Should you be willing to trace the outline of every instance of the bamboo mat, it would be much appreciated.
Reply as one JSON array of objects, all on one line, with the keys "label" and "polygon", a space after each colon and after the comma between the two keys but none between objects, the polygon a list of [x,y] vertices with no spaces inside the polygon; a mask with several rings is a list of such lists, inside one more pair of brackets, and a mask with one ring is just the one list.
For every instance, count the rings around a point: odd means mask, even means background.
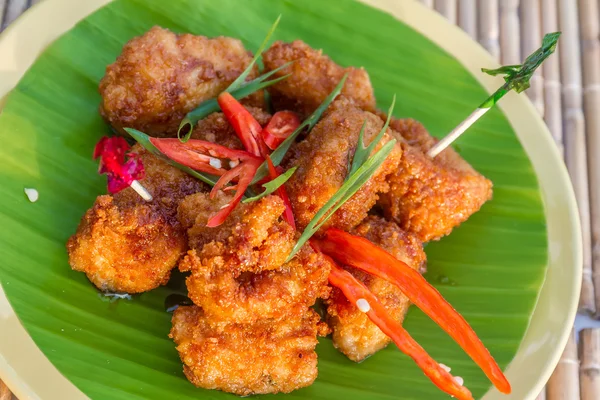
[{"label": "bamboo mat", "polygon": [[[556,55],[551,56],[531,80],[531,87],[526,93],[544,118],[562,154],[572,179],[581,214],[584,251],[583,278],[578,320],[559,363],[545,389],[537,398],[552,400],[600,400],[600,325],[583,315],[600,317],[600,158],[595,155],[600,155],[600,115],[593,111],[600,111],[600,0],[420,0],[425,5],[436,10],[465,31],[503,64],[519,64],[529,54],[540,46],[542,34],[559,30],[563,32]],[[0,32],[28,8],[43,0],[0,0]],[[0,400],[16,400],[4,383],[0,379]],[[584,329],[580,326],[597,326]]]}]

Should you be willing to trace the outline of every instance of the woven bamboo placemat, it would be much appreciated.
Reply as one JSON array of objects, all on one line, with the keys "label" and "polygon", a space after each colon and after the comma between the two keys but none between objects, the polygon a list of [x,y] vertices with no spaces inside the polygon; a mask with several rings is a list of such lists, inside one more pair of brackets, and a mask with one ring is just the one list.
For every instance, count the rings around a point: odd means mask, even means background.
[{"label": "woven bamboo placemat", "polygon": [[[538,399],[559,400],[600,400],[600,324],[590,318],[600,316],[600,158],[594,155],[600,154],[600,115],[593,111],[600,112],[600,0],[419,0],[424,4],[442,14],[451,22],[459,26],[503,64],[518,64],[529,54],[540,46],[543,32],[563,31],[557,56],[550,57],[531,81],[531,87],[526,93],[542,115],[563,155],[573,182],[581,217],[584,249],[583,278],[578,318],[566,348],[555,371]],[[0,0],[0,32],[28,8],[43,0]],[[0,379],[0,400],[17,400],[4,383]]]}]

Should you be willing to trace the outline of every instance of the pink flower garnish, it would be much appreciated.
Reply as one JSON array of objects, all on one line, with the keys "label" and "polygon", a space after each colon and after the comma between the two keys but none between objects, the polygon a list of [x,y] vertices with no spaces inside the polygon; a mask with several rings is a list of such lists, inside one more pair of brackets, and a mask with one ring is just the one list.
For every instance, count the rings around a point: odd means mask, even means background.
[{"label": "pink flower garnish", "polygon": [[108,191],[113,194],[118,192],[130,186],[134,181],[143,179],[145,174],[143,165],[137,154],[133,153],[126,153],[129,149],[129,144],[121,137],[102,137],[95,147],[93,157],[95,159],[100,158],[99,168],[98,173],[107,175],[108,185]]}]

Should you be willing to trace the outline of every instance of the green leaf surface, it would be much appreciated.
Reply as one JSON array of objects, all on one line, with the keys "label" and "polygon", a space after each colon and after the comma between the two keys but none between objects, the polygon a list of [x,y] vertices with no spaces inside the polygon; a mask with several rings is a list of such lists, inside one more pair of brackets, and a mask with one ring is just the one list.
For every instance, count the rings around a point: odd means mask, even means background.
[{"label": "green leaf surface", "polygon": [[[47,48],[11,94],[0,117],[0,205],[0,281],[14,309],[33,339],[56,367],[77,386],[93,399],[234,399],[233,395],[194,388],[185,378],[175,347],[168,337],[171,316],[164,311],[164,299],[173,290],[167,287],[126,300],[110,301],[98,293],[83,274],[70,270],[64,245],[97,195],[105,192],[105,178],[97,174],[97,165],[91,157],[95,142],[109,131],[97,112],[100,99],[97,87],[107,65],[114,61],[126,41],[158,24],[176,31],[212,36],[229,35],[242,39],[249,49],[257,49],[278,14],[283,16],[273,40],[303,40],[326,53],[342,65],[362,66],[369,72],[380,107],[387,107],[397,92],[395,116],[419,119],[436,137],[447,133],[488,94],[458,61],[412,29],[384,13],[350,0],[255,0],[242,2],[235,0],[117,0],[87,18]],[[544,211],[532,166],[501,110],[492,108],[459,143],[461,155],[495,183],[494,199],[449,237],[427,245],[429,279],[454,306],[469,321],[503,368],[511,361],[523,337],[544,277],[547,261],[547,243]],[[256,396],[260,398],[332,399],[447,399],[412,362],[392,345],[360,364],[355,364],[336,351],[327,337],[319,344],[319,376],[314,385],[288,395]],[[478,398],[488,390],[490,383],[458,346],[421,312],[412,308],[406,319],[405,328],[436,360],[452,367]],[[23,187],[37,188],[40,201],[30,204],[23,193]]]}]

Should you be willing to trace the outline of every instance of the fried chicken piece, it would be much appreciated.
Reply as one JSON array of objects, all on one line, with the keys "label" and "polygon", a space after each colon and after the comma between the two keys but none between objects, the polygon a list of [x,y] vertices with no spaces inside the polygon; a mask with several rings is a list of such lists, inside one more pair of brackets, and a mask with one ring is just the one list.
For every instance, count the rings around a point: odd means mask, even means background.
[{"label": "fried chicken piece", "polygon": [[146,171],[146,177],[140,181],[154,196],[153,202],[145,202],[132,189],[128,188],[112,196],[108,195],[99,196],[93,206],[83,217],[75,235],[71,237],[67,243],[70,265],[74,270],[85,272],[91,282],[101,290],[115,292],[138,293],[150,290],[167,283],[172,269],[187,249],[187,241],[185,233],[176,217],[176,208],[180,199],[189,194],[207,189],[205,185],[173,167],[136,145],[131,151],[138,153]]},{"label": "fried chicken piece", "polygon": [[310,246],[304,246],[291,261],[284,263],[295,242],[295,232],[286,222],[280,219],[284,209],[283,201],[278,196],[268,196],[256,202],[239,206],[223,225],[216,228],[206,228],[206,220],[223,204],[229,202],[229,196],[225,195],[212,201],[204,193],[187,197],[179,206],[179,217],[183,225],[187,226],[191,249],[178,266],[181,271],[192,271],[187,280],[188,294],[195,304],[202,307],[208,316],[217,320],[244,323],[251,323],[265,318],[276,319],[291,315],[301,315],[320,297],[328,295],[327,280],[330,266],[321,255],[314,252]]},{"label": "fried chicken piece", "polygon": [[169,336],[175,341],[181,359],[184,364],[184,372],[188,379],[196,386],[208,389],[217,389],[243,396],[254,394],[285,393],[311,385],[317,376],[316,336],[322,330],[317,313],[309,309],[299,317],[279,321],[275,323],[267,319],[252,325],[216,322],[195,305],[176,309],[172,319],[173,327]]},{"label": "fried chicken piece", "polygon": [[[121,54],[114,63],[107,67],[106,74],[100,82],[99,89],[102,98],[100,112],[106,121],[119,131],[126,127],[138,129],[152,136],[163,137],[175,137],[179,124],[185,115],[203,101],[215,97],[240,75],[250,62],[252,57],[240,40],[227,37],[210,38],[188,34],[177,35],[166,29],[155,27],[142,36],[134,38],[125,45]],[[248,98],[249,104],[263,105],[262,91]],[[259,71],[255,68],[249,79],[255,77]]]},{"label": "fried chicken piece", "polygon": [[273,70],[289,62],[294,61],[291,65],[276,73],[275,78],[290,74],[288,78],[268,88],[274,107],[279,110],[293,110],[306,117],[318,107],[332,91],[347,72],[348,76],[341,94],[353,99],[360,108],[370,111],[374,111],[376,106],[375,98],[368,73],[364,69],[351,67],[343,68],[337,64],[319,50],[315,50],[299,39],[291,43],[275,42],[263,55],[263,60],[266,72]]},{"label": "fried chicken piece", "polygon": [[[298,168],[286,184],[287,189],[299,229],[303,230],[318,211],[335,193],[344,182],[358,142],[359,133],[364,122],[367,122],[363,142],[370,143],[383,127],[383,122],[378,116],[360,109],[349,99],[341,98],[332,103],[320,121],[309,134],[305,140],[293,146],[291,160],[287,163],[288,167],[297,166]],[[332,226],[345,230],[349,230],[361,222],[378,199],[379,194],[388,191],[389,187],[385,180],[386,176],[395,171],[403,154],[398,144],[377,171],[347,202],[343,204],[325,224],[322,229]],[[376,150],[393,138],[387,131]]]},{"label": "fried chicken piece", "polygon": [[448,148],[432,159],[425,154],[437,141],[431,137],[422,124],[410,119],[392,119],[390,126],[398,139],[402,139],[403,157],[397,170],[386,178],[391,188],[388,192],[380,196],[380,203],[386,217],[395,221],[406,231],[415,233],[423,242],[437,240],[451,232],[453,228],[465,221],[492,197],[492,183],[476,171],[452,149]]},{"label": "fried chicken piece", "polygon": [[[388,345],[391,339],[386,335],[362,312],[353,304],[349,302],[339,289],[334,288],[330,297],[326,302],[328,306],[328,322],[333,332],[333,345],[354,362],[360,362]],[[426,258],[421,241],[414,235],[400,229],[395,223],[385,221],[382,217],[370,216],[352,231],[353,234],[364,237],[385,250],[414,269],[424,270]],[[402,322],[410,304],[408,298],[404,296],[398,287],[387,281],[353,268],[347,267],[349,271],[366,285],[378,298],[393,319]]]},{"label": "fried chicken piece", "polygon": [[[198,122],[192,133],[191,138],[212,142],[233,149],[245,149],[237,136],[233,128],[221,112],[211,114]],[[248,106],[246,108],[263,127],[272,119],[270,114],[260,108]]]}]

